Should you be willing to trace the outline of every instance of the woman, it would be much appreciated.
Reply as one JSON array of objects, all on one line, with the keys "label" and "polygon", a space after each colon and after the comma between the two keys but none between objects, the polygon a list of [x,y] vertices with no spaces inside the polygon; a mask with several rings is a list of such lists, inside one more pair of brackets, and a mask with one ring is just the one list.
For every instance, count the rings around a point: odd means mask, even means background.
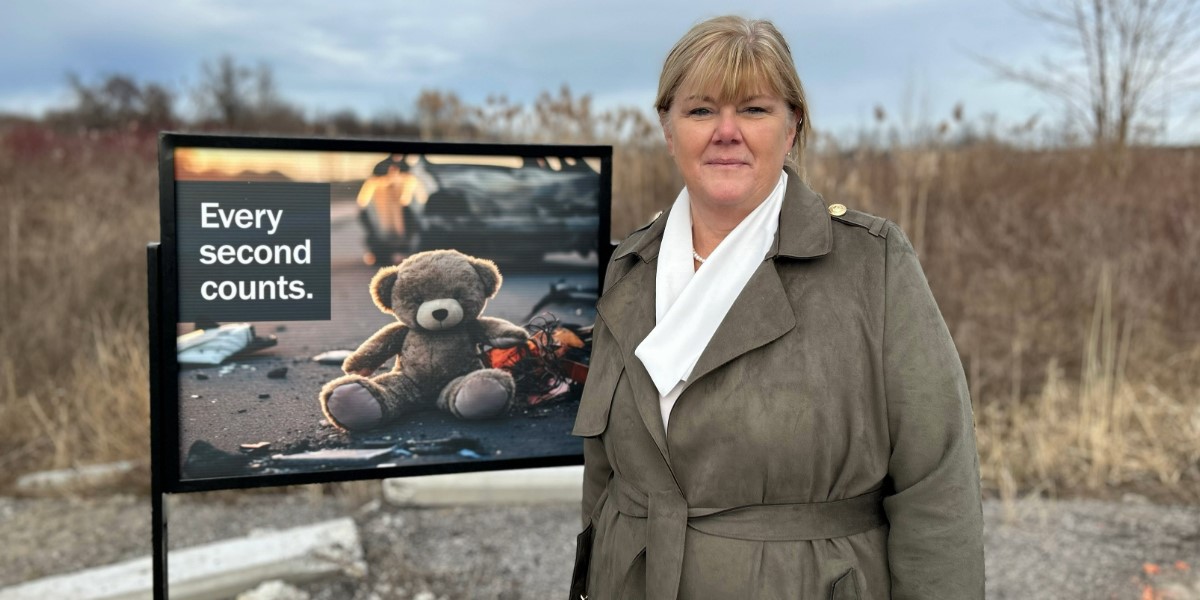
[{"label": "woman", "polygon": [[786,42],[771,23],[722,16],[694,26],[675,46],[664,64],[657,102],[667,146],[687,185],[669,211],[625,240],[613,253],[597,309],[592,365],[573,433],[585,437],[584,521],[571,600],[780,598],[983,599],[982,514],[972,412],[961,364],[910,243],[894,223],[823,202],[785,161],[799,161],[809,127],[805,97]]},{"label": "woman", "polygon": [[[395,253],[406,253],[412,250],[412,234],[409,230],[406,215],[413,203],[423,204],[427,201],[428,195],[421,181],[412,173],[405,156],[392,154],[373,168],[372,176],[365,180],[357,196],[357,202],[360,208],[360,220],[366,230],[368,251],[363,258],[365,264],[372,265],[378,263],[391,264]],[[375,216],[373,220],[368,209],[373,202],[375,207]]]}]

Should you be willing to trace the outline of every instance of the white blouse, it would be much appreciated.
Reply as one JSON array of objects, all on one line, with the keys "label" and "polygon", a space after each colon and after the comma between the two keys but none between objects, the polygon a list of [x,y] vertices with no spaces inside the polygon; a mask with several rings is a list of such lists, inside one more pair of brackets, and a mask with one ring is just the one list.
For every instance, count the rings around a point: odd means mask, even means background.
[{"label": "white blouse", "polygon": [[686,187],[681,191],[668,215],[663,234],[656,274],[656,326],[635,350],[635,354],[644,364],[660,394],[660,407],[665,429],[672,408],[688,383],[687,378],[730,308],[769,250],[775,236],[787,181],[787,173],[781,172],[780,178],[771,193],[727,235],[699,268],[694,268],[690,198]]}]

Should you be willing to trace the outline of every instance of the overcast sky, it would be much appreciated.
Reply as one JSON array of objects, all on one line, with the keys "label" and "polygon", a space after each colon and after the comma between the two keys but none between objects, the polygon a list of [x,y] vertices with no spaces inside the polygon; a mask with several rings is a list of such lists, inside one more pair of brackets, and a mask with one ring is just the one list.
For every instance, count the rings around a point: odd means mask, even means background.
[{"label": "overcast sky", "polygon": [[[228,54],[244,65],[268,64],[283,96],[313,114],[351,107],[364,116],[392,113],[410,114],[421,89],[451,90],[475,104],[496,93],[527,104],[541,92],[568,84],[576,94],[590,93],[600,107],[627,105],[649,108],[661,63],[672,43],[699,19],[737,10],[734,3],[698,0],[688,2],[531,0],[423,1],[292,0],[275,2],[248,0],[5,0],[0,11],[0,111],[33,114],[69,102],[65,74],[75,72],[88,81],[116,72],[167,85],[179,93],[197,81],[203,63]],[[969,57],[972,52],[1019,64],[1033,64],[1042,55],[1060,53],[1044,31],[1005,2],[994,0],[852,0],[841,2],[793,0],[776,4],[761,2],[745,16],[771,18],[789,39],[810,100],[814,126],[845,135],[871,123],[873,106],[882,105],[893,119],[905,111],[933,122],[947,118],[956,102],[964,105],[968,120],[993,112],[1003,123],[1017,123],[1039,113],[1043,122],[1059,120],[1059,109],[1016,84],[1002,81]],[[1167,124],[1173,141],[1196,140],[1195,108],[1179,104]]]}]

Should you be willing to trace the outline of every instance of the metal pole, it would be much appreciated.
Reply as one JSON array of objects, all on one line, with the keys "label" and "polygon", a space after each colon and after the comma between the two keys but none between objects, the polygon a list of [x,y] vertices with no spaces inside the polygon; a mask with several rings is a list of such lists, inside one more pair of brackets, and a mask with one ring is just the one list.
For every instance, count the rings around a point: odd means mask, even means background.
[{"label": "metal pole", "polygon": [[162,294],[160,260],[160,247],[158,243],[150,243],[147,248],[147,280],[148,298],[150,377],[150,435],[151,493],[153,596],[154,600],[168,600],[167,556],[167,530],[166,499],[163,490],[162,438],[160,430],[161,368],[161,334]]}]

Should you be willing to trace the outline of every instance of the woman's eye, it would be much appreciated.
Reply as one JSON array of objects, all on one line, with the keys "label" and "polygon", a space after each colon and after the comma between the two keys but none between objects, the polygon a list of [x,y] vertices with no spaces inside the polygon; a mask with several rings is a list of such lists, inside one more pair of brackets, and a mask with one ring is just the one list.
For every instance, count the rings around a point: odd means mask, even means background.
[{"label": "woman's eye", "polygon": [[769,112],[766,108],[758,106],[751,106],[744,109],[744,111],[753,114],[765,114]]},{"label": "woman's eye", "polygon": [[689,110],[687,114],[691,116],[706,116],[712,113],[708,108],[699,107]]}]

